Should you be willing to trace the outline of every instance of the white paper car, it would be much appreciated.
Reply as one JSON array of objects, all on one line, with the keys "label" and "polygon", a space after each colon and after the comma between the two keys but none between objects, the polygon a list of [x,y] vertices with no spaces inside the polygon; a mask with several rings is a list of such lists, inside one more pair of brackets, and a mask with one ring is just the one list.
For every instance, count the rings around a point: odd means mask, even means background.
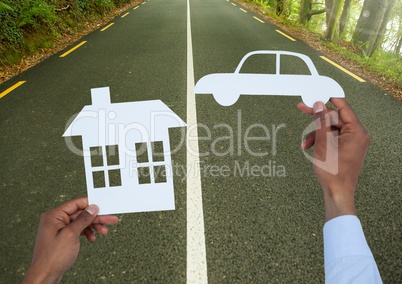
[{"label": "white paper car", "polygon": [[[336,81],[328,77],[319,75],[312,61],[308,56],[298,53],[283,51],[254,51],[245,55],[240,62],[234,73],[226,73],[210,74],[203,77],[198,81],[195,87],[195,94],[212,94],[217,102],[224,106],[229,106],[234,104],[238,99],[240,95],[270,95],[293,96],[301,96],[303,101],[307,106],[312,107],[316,101],[328,102],[330,98],[344,98],[345,96],[343,89]],[[260,74],[240,73],[241,67],[250,56],[260,54],[276,55],[276,74]],[[281,55],[294,56],[303,60],[306,64],[310,71],[311,75],[306,75],[280,74],[280,65]]]}]

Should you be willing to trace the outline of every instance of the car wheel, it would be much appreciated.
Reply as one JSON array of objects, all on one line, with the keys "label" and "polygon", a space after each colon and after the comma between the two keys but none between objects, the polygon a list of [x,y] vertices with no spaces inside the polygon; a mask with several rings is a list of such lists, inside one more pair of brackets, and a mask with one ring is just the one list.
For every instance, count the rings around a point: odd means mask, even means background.
[{"label": "car wheel", "polygon": [[214,93],[213,95],[215,99],[220,105],[225,106],[230,106],[236,103],[240,96],[240,94],[236,94],[220,93]]}]

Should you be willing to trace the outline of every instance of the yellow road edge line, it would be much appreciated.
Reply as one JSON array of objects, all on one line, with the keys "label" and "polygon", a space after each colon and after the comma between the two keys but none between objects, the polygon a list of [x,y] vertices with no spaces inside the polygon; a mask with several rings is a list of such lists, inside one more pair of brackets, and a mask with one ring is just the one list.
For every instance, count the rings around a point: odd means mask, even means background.
[{"label": "yellow road edge line", "polygon": [[365,80],[358,76],[346,69],[329,59],[324,56],[320,56],[321,58],[334,66],[351,76],[360,82],[365,83],[363,82],[367,82]]},{"label": "yellow road edge line", "polygon": [[114,23],[110,23],[110,24],[100,30],[102,33],[104,31],[113,25],[114,25]]},{"label": "yellow road edge line", "polygon": [[245,13],[247,13],[247,11],[241,8],[239,9]]},{"label": "yellow road edge line", "polygon": [[64,57],[71,53],[72,52],[77,49],[81,46],[85,44],[87,41],[84,41],[82,42],[69,50],[61,55],[60,56],[60,57]]},{"label": "yellow road edge line", "polygon": [[132,9],[135,10],[139,8],[139,6],[137,6]]},{"label": "yellow road edge line", "polygon": [[121,18],[127,17],[126,16],[131,13],[128,12],[121,16]]},{"label": "yellow road edge line", "polygon": [[143,5],[147,3],[145,2],[144,2],[140,4],[142,4]]},{"label": "yellow road edge line", "polygon": [[234,3],[230,3],[234,6],[238,6]]},{"label": "yellow road edge line", "polygon": [[291,37],[279,30],[277,30],[275,31],[287,38],[291,40],[291,41],[295,41],[297,40]]},{"label": "yellow road edge line", "polygon": [[258,18],[254,16],[253,17],[253,18],[262,23],[266,23],[265,22]]},{"label": "yellow road edge line", "polygon": [[1,98],[8,94],[26,82],[27,81],[20,81],[18,82],[1,93],[0,94],[0,98]]}]

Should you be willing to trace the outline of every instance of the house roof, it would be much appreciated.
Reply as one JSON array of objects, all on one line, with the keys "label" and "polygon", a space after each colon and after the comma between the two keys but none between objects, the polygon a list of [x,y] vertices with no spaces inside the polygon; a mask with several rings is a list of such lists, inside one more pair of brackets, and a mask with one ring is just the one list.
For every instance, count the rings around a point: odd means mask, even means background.
[{"label": "house roof", "polygon": [[92,99],[92,105],[85,106],[70,124],[64,133],[62,137],[73,136],[77,136],[98,137],[104,135],[107,137],[116,136],[112,133],[126,133],[136,131],[145,136],[147,131],[149,138],[157,136],[159,132],[164,131],[170,128],[187,126],[185,122],[160,100],[154,100],[134,102],[114,103],[110,103],[110,98],[109,87],[103,88],[91,89]]}]

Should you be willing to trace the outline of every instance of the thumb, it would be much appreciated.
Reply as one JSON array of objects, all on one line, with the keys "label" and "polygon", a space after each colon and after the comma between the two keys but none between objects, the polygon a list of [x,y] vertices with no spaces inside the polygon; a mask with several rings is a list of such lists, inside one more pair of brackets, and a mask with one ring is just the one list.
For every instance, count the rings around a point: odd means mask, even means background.
[{"label": "thumb", "polygon": [[315,151],[317,155],[325,160],[326,153],[327,149],[326,150],[327,142],[327,133],[328,129],[330,126],[329,116],[327,114],[327,110],[323,102],[316,102],[313,107],[313,113],[314,121],[316,129],[315,136]]},{"label": "thumb", "polygon": [[96,205],[92,204],[79,214],[75,220],[68,225],[73,232],[78,236],[80,235],[83,230],[87,227],[92,224],[92,223],[96,217],[99,211],[99,209]]}]

